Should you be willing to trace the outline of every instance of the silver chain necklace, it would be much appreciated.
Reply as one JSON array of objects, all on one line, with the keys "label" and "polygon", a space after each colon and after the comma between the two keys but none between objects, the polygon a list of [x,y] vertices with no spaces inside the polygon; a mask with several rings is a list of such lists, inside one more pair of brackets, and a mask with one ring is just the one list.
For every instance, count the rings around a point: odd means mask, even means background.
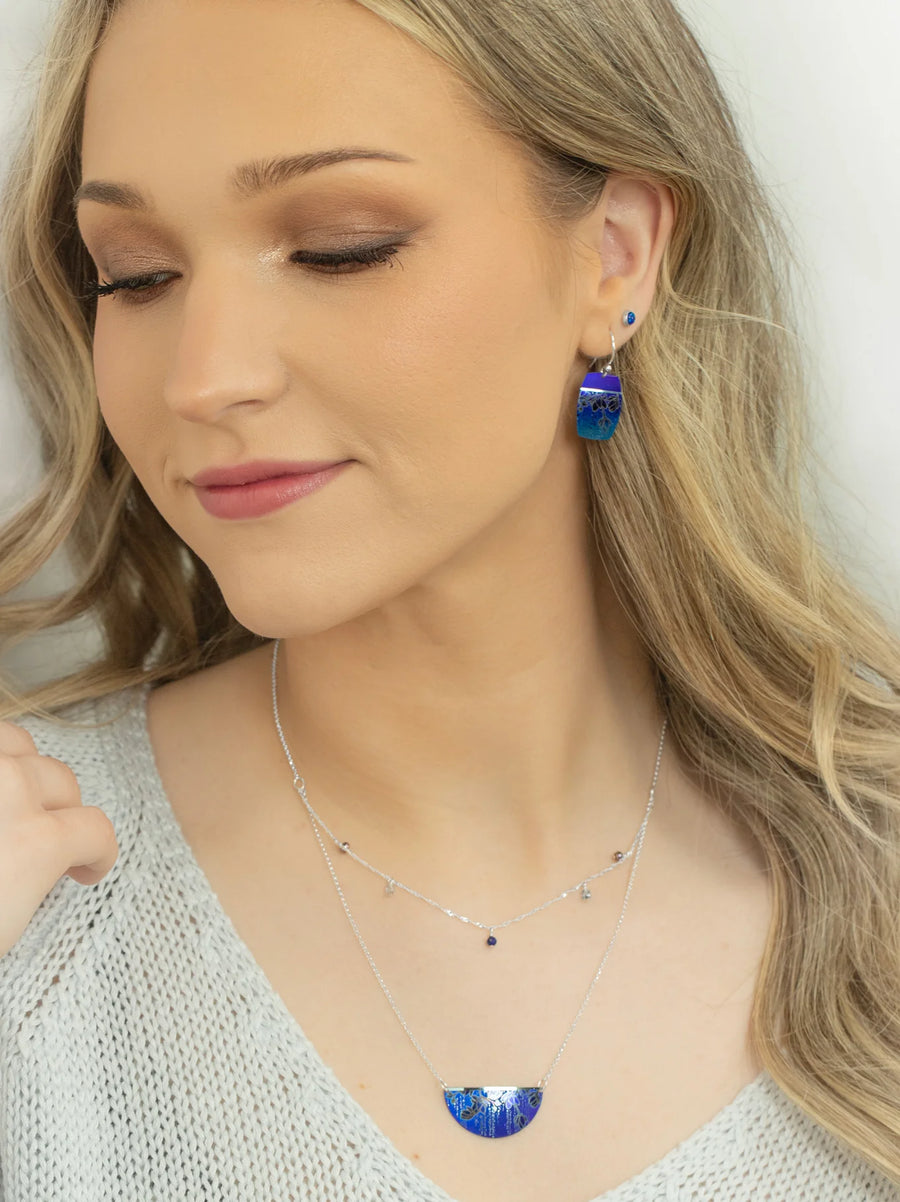
[{"label": "silver chain necklace", "polygon": [[[441,1087],[448,1110],[457,1123],[471,1133],[489,1138],[499,1138],[519,1132],[531,1122],[539,1110],[546,1085],[588,1003],[594,988],[604,968],[623,921],[653,804],[667,724],[667,716],[663,721],[648,805],[633,845],[633,862],[617,923],[595,974],[565,1037],[548,1069],[535,1086],[477,1086],[451,1087],[438,1073],[405,1021],[378,969],[354,919],[330,857],[319,833],[318,823],[306,796],[305,782],[296,767],[286,742],[280,722],[277,701],[276,668],[280,639],[275,639],[272,660],[272,693],[274,718],[278,734],[293,773],[293,786],[303,800],[312,821],[314,833],[324,856],[347,918],[373,973],[407,1036]],[[433,900],[417,894],[424,900],[461,921],[472,921],[445,909]],[[527,916],[527,913],[491,928],[479,923],[472,923],[492,931]],[[563,893],[529,912],[534,914],[567,894]],[[372,869],[393,885],[398,883],[376,869]],[[342,844],[328,831],[342,852],[350,848]]]},{"label": "silver chain necklace", "polygon": [[[297,789],[314,824],[325,830],[335,847],[385,882],[384,894],[391,897],[397,888],[430,905],[450,917],[488,932],[486,946],[495,946],[497,942],[495,932],[533,915],[580,890],[582,900],[591,900],[590,883],[616,869],[633,855],[637,840],[637,832],[627,852],[617,851],[612,854],[612,864],[584,878],[579,882],[530,910],[501,922],[488,924],[457,913],[396,879],[373,865],[353,851],[348,841],[341,841],[309,803],[304,779],[298,772],[286,743],[279,718],[275,685],[275,663],[273,662],[273,706],[279,736],[298,783]],[[277,645],[273,654],[273,661],[277,661]],[[652,804],[652,795],[646,813]]]}]

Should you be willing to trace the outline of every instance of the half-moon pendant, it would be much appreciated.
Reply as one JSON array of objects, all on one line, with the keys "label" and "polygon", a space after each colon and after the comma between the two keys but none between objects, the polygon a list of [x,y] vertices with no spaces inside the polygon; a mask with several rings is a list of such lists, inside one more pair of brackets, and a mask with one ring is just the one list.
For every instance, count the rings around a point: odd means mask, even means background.
[{"label": "half-moon pendant", "polygon": [[523,1087],[470,1087],[459,1089],[447,1089],[443,1091],[447,1107],[459,1125],[469,1132],[488,1138],[499,1138],[514,1134],[528,1126],[534,1118],[542,1102],[543,1089],[537,1086]]}]

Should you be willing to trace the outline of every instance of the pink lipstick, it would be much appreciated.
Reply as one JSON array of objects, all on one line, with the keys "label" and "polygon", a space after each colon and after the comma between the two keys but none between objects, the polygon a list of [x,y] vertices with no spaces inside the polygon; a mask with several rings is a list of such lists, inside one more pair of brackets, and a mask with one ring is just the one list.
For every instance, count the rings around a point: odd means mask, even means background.
[{"label": "pink lipstick", "polygon": [[212,516],[228,519],[254,518],[273,511],[322,488],[353,461],[290,461],[256,460],[226,468],[211,468],[197,473],[191,480],[201,504]]}]

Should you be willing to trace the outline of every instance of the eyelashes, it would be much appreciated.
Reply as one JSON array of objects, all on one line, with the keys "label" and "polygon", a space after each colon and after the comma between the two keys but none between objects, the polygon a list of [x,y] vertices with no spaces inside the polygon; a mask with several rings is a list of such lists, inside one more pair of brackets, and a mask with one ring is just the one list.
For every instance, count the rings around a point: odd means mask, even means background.
[{"label": "eyelashes", "polygon": [[392,258],[405,243],[369,245],[352,248],[338,252],[295,251],[290,257],[291,261],[312,266],[325,267],[332,274],[343,265],[353,263],[371,266],[386,262],[390,264]]},{"label": "eyelashes", "polygon": [[[365,245],[334,252],[296,251],[289,256],[291,261],[310,268],[316,273],[322,275],[337,275],[356,274],[369,268],[385,264],[393,266],[393,258],[406,242],[375,245]],[[175,273],[153,272],[106,282],[87,281],[82,299],[97,299],[121,292],[120,300],[129,304],[144,303],[159,294],[160,287],[173,277]]]},{"label": "eyelashes", "polygon": [[120,290],[132,291],[136,292],[151,288],[166,279],[167,273],[157,273],[135,276],[115,281],[102,283],[88,280],[85,285],[86,291],[81,299],[88,299],[111,295]]}]

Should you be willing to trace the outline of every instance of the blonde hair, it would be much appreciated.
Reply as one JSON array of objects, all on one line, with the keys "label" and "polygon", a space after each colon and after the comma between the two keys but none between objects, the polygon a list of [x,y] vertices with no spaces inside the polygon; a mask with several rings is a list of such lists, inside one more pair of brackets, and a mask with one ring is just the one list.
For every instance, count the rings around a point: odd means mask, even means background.
[{"label": "blonde hair", "polygon": [[[794,259],[783,222],[752,168],[721,89],[692,33],[669,0],[490,0],[358,0],[449,64],[491,127],[517,140],[531,168],[537,212],[561,227],[596,203],[609,170],[665,181],[679,206],[651,311],[616,357],[628,403],[614,439],[586,447],[597,548],[652,661],[671,736],[711,797],[750,831],[765,853],[774,884],[774,911],[752,1011],[751,1032],[764,1067],[805,1111],[900,1185],[900,640],[875,605],[820,548],[803,508],[804,475],[813,456],[807,428],[809,384],[786,283]],[[0,248],[14,362],[39,429],[46,473],[39,491],[0,531],[0,597],[27,581],[67,539],[78,583],[61,596],[0,604],[0,649],[78,616],[94,614],[105,639],[98,662],[24,692],[0,680],[0,718],[42,712],[144,682],[174,680],[265,642],[233,619],[210,572],[156,512],[101,420],[91,370],[92,302],[80,298],[92,267],[75,229],[70,198],[79,181],[79,141],[85,77],[116,0],[63,0],[47,52],[33,116],[9,177]]]}]

